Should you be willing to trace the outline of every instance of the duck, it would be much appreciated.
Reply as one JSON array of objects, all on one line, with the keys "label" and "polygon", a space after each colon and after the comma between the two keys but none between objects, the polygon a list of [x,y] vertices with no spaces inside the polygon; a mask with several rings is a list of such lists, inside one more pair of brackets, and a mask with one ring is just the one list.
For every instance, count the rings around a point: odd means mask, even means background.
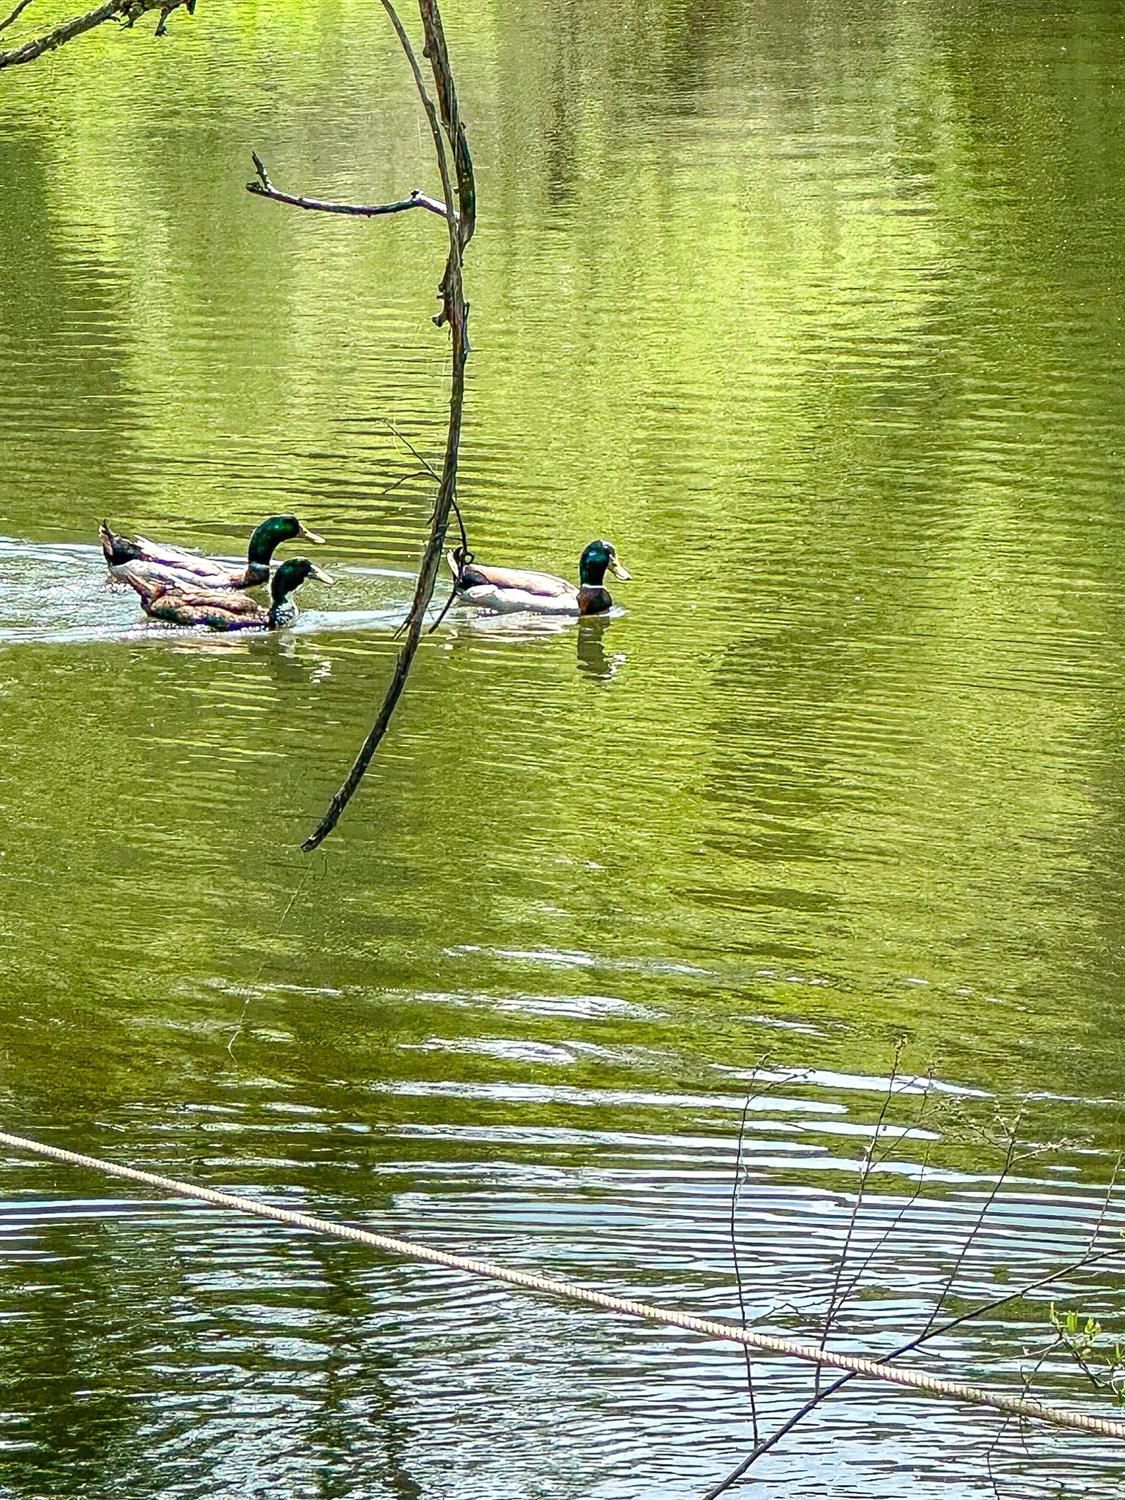
[{"label": "duck", "polygon": [[268,609],[244,591],[151,579],[130,565],[121,566],[120,577],[139,594],[143,611],[153,618],[178,626],[205,626],[213,630],[227,632],[249,629],[278,629],[292,624],[299,612],[291,596],[306,579],[313,577],[326,584],[335,582],[331,576],[306,558],[295,558],[282,563],[273,576],[270,585],[271,602]]},{"label": "duck", "polygon": [[614,603],[603,581],[607,568],[623,581],[632,577],[620,562],[613,543],[596,539],[585,548],[579,561],[579,586],[563,578],[544,572],[483,566],[461,547],[447,554],[447,562],[454,576],[456,596],[463,602],[499,613],[525,611],[556,615],[585,616],[605,613]]},{"label": "duck", "polygon": [[249,540],[246,565],[238,567],[182,549],[153,542],[142,536],[131,538],[115,533],[104,518],[99,527],[99,536],[108,569],[115,578],[123,579],[123,568],[130,567],[135,577],[144,577],[151,581],[215,589],[253,589],[266,584],[270,577],[270,561],[277,546],[298,536],[315,544],[323,544],[324,539],[310,530],[294,515],[279,514],[268,517],[255,528]]}]

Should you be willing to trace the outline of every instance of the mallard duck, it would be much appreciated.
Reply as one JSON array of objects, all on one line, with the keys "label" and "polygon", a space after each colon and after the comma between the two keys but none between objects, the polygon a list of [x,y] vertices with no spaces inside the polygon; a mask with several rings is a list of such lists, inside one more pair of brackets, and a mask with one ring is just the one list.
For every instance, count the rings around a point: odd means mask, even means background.
[{"label": "mallard duck", "polygon": [[272,515],[256,527],[249,540],[246,566],[238,567],[185,550],[152,542],[143,537],[130,538],[114,533],[104,519],[99,526],[99,536],[109,571],[114,577],[123,578],[123,568],[129,567],[135,576],[152,581],[214,589],[243,589],[260,587],[269,581],[271,558],[276,547],[283,542],[299,537],[320,545],[324,539],[311,531],[294,515]]},{"label": "mallard duck", "polygon": [[334,580],[305,557],[285,561],[275,572],[270,585],[271,603],[268,609],[245,592],[149,579],[129,565],[122,566],[120,575],[140,596],[142,608],[151,617],[180,626],[206,626],[213,630],[276,629],[289,625],[296,619],[298,611],[290,596],[307,578],[312,577],[330,585]]},{"label": "mallard duck", "polygon": [[482,566],[464,555],[461,547],[446,556],[454,575],[456,594],[463,602],[501,613],[527,611],[558,615],[593,615],[609,610],[613,601],[603,582],[607,567],[619,578],[627,580],[632,576],[620,563],[612,542],[596,539],[585,548],[579,562],[579,586],[549,573]]}]

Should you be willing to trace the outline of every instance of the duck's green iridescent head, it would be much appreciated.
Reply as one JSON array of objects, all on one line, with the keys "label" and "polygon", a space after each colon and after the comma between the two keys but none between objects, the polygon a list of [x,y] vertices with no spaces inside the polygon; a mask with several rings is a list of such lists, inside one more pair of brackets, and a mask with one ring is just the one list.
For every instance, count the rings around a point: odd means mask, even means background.
[{"label": "duck's green iridescent head", "polygon": [[281,514],[268,517],[252,533],[248,547],[248,560],[250,564],[268,565],[277,546],[286,541],[301,537],[315,544],[322,544],[324,539],[307,528],[294,514]]},{"label": "duck's green iridescent head", "polygon": [[579,568],[580,584],[587,586],[600,586],[603,582],[607,567],[619,578],[627,581],[631,576],[619,561],[614,544],[605,540],[595,540],[586,547],[580,559]]},{"label": "duck's green iridescent head", "polygon": [[332,584],[334,579],[306,558],[295,558],[282,563],[273,576],[270,589],[273,606],[276,608],[308,578],[313,577],[326,584]]}]

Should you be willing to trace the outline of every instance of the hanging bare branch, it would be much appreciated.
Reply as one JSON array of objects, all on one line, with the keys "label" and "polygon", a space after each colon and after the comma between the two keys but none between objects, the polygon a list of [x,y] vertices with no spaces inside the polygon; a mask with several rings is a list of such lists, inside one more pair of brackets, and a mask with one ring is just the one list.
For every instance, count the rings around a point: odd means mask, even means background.
[{"label": "hanging bare branch", "polygon": [[[436,581],[451,511],[456,513],[456,487],[464,393],[464,368],[470,349],[468,330],[469,307],[463,289],[463,255],[475,229],[476,191],[472,162],[461,117],[437,0],[418,0],[419,15],[436,99],[431,95],[413,44],[391,0],[381,0],[410,66],[431,130],[443,194],[441,201],[416,189],[405,199],[377,205],[346,204],[286,193],[276,190],[260,157],[253,155],[257,178],[246,186],[255,195],[306,210],[369,217],[382,216],[421,208],[446,219],[449,249],[438,292],[442,307],[433,322],[451,329],[451,365],[449,416],[443,463],[426,542],[397,660],[376,719],[344,780],[315,829],[300,847],[308,853],[329,834],[357,789],[393,715],[413,662]],[[0,54],[0,67],[29,62],[112,19],[131,27],[147,11],[158,11],[157,35],[165,34],[168,17],[181,6],[192,14],[197,0],[105,0],[102,4],[43,35]],[[11,25],[32,0],[22,0],[2,25]]]},{"label": "hanging bare branch", "polygon": [[[431,517],[430,531],[419,569],[402,645],[378,714],[351,768],[315,829],[300,847],[309,853],[328,836],[357,789],[389,725],[417,650],[441,560],[448,523],[455,500],[464,391],[464,369],[469,351],[468,326],[469,308],[464,296],[462,274],[463,254],[475,227],[475,179],[458,106],[437,0],[418,0],[425,42],[424,55],[429,59],[439,102],[434,106],[412,45],[391,0],[381,0],[412,68],[419,95],[430,123],[446,206],[449,251],[439,291],[443,309],[434,322],[448,323],[451,333],[451,385],[446,445],[440,481]],[[453,151],[453,166],[451,170],[447,142]]]},{"label": "hanging bare branch", "polygon": [[260,157],[252,152],[252,158],[258,178],[246,184],[248,192],[299,208],[321,212],[370,217],[399,213],[416,208],[423,208],[443,218],[447,217],[446,204],[425,194],[419,189],[413,189],[409,198],[390,203],[377,205],[354,205],[287,194],[275,188]]},{"label": "hanging bare branch", "polygon": [[316,848],[331,832],[355,792],[388,728],[411,668],[435,585],[451,511],[456,510],[456,486],[464,392],[464,367],[470,348],[468,333],[469,306],[463,294],[463,253],[475,229],[476,191],[472,163],[460,114],[439,7],[435,0],[417,0],[425,43],[422,55],[430,62],[437,102],[432,97],[413,45],[392,0],[381,0],[410,66],[422,106],[429,121],[444,198],[444,203],[415,191],[409,199],[390,204],[369,206],[346,205],[281,193],[274,189],[262,161],[254,154],[257,181],[246,184],[251,193],[305,209],[372,216],[395,213],[420,206],[445,217],[450,247],[438,292],[443,307],[433,321],[439,327],[448,324],[451,334],[451,376],[448,427],[443,462],[431,518],[429,535],[418,570],[413,599],[403,628],[404,638],[378,714],[342,784],[333,795],[325,814],[301,847],[306,853]]},{"label": "hanging bare branch", "polygon": [[[0,54],[0,68],[30,62],[106,22],[115,20],[131,28],[146,12],[160,11],[156,35],[165,35],[168,16],[181,7],[194,14],[196,0],[106,0],[103,4],[58,26],[51,31]],[[3,25],[10,25],[24,8],[21,4]]]}]

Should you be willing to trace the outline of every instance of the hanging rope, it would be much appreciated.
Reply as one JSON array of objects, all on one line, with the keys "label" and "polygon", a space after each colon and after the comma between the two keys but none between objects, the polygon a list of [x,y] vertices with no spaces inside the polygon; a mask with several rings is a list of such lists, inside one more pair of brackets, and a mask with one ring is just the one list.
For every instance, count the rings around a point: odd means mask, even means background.
[{"label": "hanging rope", "polygon": [[180,1198],[192,1199],[317,1233],[351,1241],[388,1253],[460,1271],[535,1292],[568,1299],[620,1314],[734,1343],[765,1353],[838,1369],[1005,1414],[1125,1441],[1125,1423],[1054,1406],[1026,1397],[1010,1396],[923,1372],[903,1369],[891,1364],[832,1351],[798,1341],[762,1333],[724,1321],[697,1316],[614,1295],[555,1278],[545,1277],[272,1205],[257,1200],[152,1173],[0,1131],[0,1145],[158,1188]]}]

